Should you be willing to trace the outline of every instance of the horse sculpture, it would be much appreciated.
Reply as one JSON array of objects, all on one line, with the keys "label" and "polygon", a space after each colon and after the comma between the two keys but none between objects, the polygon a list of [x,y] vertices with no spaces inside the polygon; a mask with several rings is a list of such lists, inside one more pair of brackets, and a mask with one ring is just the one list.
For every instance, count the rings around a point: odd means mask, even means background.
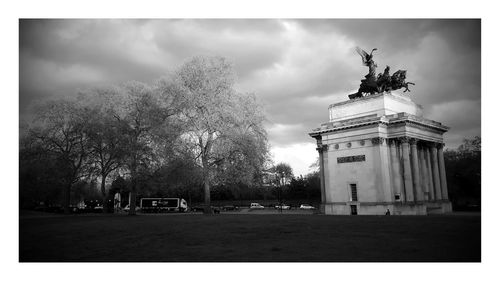
[{"label": "horse sculpture", "polygon": [[369,67],[369,72],[361,82],[358,92],[348,96],[351,99],[363,97],[363,94],[367,95],[371,95],[385,92],[389,92],[403,88],[405,88],[404,92],[410,92],[409,85],[415,85],[414,83],[405,81],[406,77],[406,70],[399,70],[392,74],[392,77],[390,74],[390,67],[386,66],[384,73],[379,73],[375,78],[375,70],[377,66],[373,59],[373,51],[378,49],[373,49],[371,53],[369,54],[357,47],[356,50],[361,57],[364,65]]},{"label": "horse sculpture", "polygon": [[393,74],[391,78],[390,85],[390,89],[392,90],[396,90],[401,88],[405,88],[404,92],[411,92],[409,88],[409,85],[415,85],[415,83],[405,81],[406,77],[406,70],[399,70]]}]

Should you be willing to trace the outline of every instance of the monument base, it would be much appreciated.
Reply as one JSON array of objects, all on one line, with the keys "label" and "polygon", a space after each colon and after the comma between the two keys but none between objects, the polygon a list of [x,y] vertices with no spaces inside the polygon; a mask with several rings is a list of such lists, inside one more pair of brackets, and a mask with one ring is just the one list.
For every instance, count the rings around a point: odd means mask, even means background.
[{"label": "monument base", "polygon": [[427,202],[425,203],[427,207],[427,213],[430,214],[438,214],[451,213],[452,211],[452,207],[451,202],[447,201],[438,201],[434,202]]},{"label": "monument base", "polygon": [[321,203],[323,204],[320,204],[319,211],[320,214],[326,214],[325,207],[326,209],[325,204]]},{"label": "monument base", "polygon": [[439,214],[450,213],[452,210],[451,202],[447,201],[435,202],[407,203],[394,202],[396,203],[377,203],[355,202],[349,202],[329,203],[321,204],[320,211],[322,214],[331,215],[386,215],[388,210],[391,215],[416,215]]}]

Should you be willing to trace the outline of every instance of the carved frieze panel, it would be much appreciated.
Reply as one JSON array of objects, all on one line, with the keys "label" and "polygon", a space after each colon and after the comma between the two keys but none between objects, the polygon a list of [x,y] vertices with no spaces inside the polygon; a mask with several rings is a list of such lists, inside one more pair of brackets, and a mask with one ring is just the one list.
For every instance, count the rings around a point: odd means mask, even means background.
[{"label": "carved frieze panel", "polygon": [[365,156],[366,155],[353,155],[355,156],[338,157],[337,159],[337,163],[344,163],[359,162],[366,161]]}]

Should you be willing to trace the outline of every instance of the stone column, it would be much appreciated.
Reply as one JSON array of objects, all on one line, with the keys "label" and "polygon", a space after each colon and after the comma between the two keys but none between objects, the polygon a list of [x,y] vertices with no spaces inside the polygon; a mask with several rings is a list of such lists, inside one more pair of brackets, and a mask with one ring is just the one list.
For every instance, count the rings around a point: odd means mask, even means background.
[{"label": "stone column", "polygon": [[444,144],[439,144],[437,148],[438,157],[439,169],[440,179],[442,199],[444,200],[448,200],[448,196],[447,183],[444,158],[443,150]]},{"label": "stone column", "polygon": [[401,175],[400,180],[401,178],[401,197],[403,202],[406,202],[406,193],[404,183],[404,174],[403,155],[403,149],[402,144],[400,138],[397,138],[397,142],[398,144],[396,147],[396,149],[398,153],[399,164],[399,168]]},{"label": "stone column", "polygon": [[415,197],[415,201],[423,201],[424,197],[423,195],[423,191],[421,183],[418,154],[417,144],[418,140],[416,139],[410,139],[411,153],[411,159],[412,175],[414,190]]},{"label": "stone column", "polygon": [[[374,163],[377,167],[376,172],[380,178],[381,184],[376,186],[374,190],[378,201],[388,202],[393,200],[393,191],[391,183],[391,171],[389,149],[387,139],[383,137],[376,137],[371,139],[371,142],[375,149],[373,154],[374,158]],[[379,146],[376,149],[375,146]],[[376,156],[378,153],[378,157]]]},{"label": "stone column", "polygon": [[409,138],[405,137],[403,137],[399,140],[401,141],[403,158],[403,166],[404,186],[406,198],[406,201],[413,202],[414,200],[413,184],[411,166],[410,167],[409,142]]},{"label": "stone column", "polygon": [[430,200],[429,196],[429,184],[428,179],[427,162],[425,156],[425,148],[422,143],[419,150],[419,161],[421,170],[422,182],[421,180],[422,189],[424,193],[424,201],[426,201]]},{"label": "stone column", "polygon": [[320,169],[319,173],[320,177],[321,199],[321,203],[320,212],[324,214],[325,212],[325,206],[326,200],[325,187],[324,172],[325,166],[324,168],[323,150],[323,146],[321,138],[321,136],[317,136],[317,146],[316,150],[318,151],[319,155],[319,161]]},{"label": "stone column", "polygon": [[436,143],[432,143],[431,146],[431,163],[432,167],[433,181],[435,189],[435,199],[437,200],[441,200],[442,198],[441,188],[439,170]]},{"label": "stone column", "polygon": [[[395,139],[390,139],[390,143],[389,141],[390,146],[391,164],[392,170],[393,186],[394,192],[395,194],[399,194],[400,198],[400,201],[404,202],[405,201],[404,194],[402,194],[402,181],[401,177],[400,160],[398,156],[397,149],[397,140]],[[393,200],[395,200],[394,198],[393,196]]]},{"label": "stone column", "polygon": [[426,146],[425,149],[426,166],[428,175],[429,193],[429,200],[435,200],[435,190],[433,180],[433,175],[431,161],[431,154],[430,147]]}]

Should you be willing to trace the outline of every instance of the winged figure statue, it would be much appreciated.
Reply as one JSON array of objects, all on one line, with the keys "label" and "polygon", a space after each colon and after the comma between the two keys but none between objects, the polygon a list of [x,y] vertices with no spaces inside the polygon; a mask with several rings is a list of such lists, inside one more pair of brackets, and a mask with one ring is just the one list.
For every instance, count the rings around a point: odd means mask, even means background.
[{"label": "winged figure statue", "polygon": [[375,77],[376,73],[376,69],[377,65],[373,60],[373,52],[377,50],[377,48],[372,49],[372,50],[369,55],[366,51],[365,51],[360,48],[361,47],[356,47],[356,49],[357,53],[361,56],[363,64],[364,65],[369,67],[369,72],[368,76]]}]

